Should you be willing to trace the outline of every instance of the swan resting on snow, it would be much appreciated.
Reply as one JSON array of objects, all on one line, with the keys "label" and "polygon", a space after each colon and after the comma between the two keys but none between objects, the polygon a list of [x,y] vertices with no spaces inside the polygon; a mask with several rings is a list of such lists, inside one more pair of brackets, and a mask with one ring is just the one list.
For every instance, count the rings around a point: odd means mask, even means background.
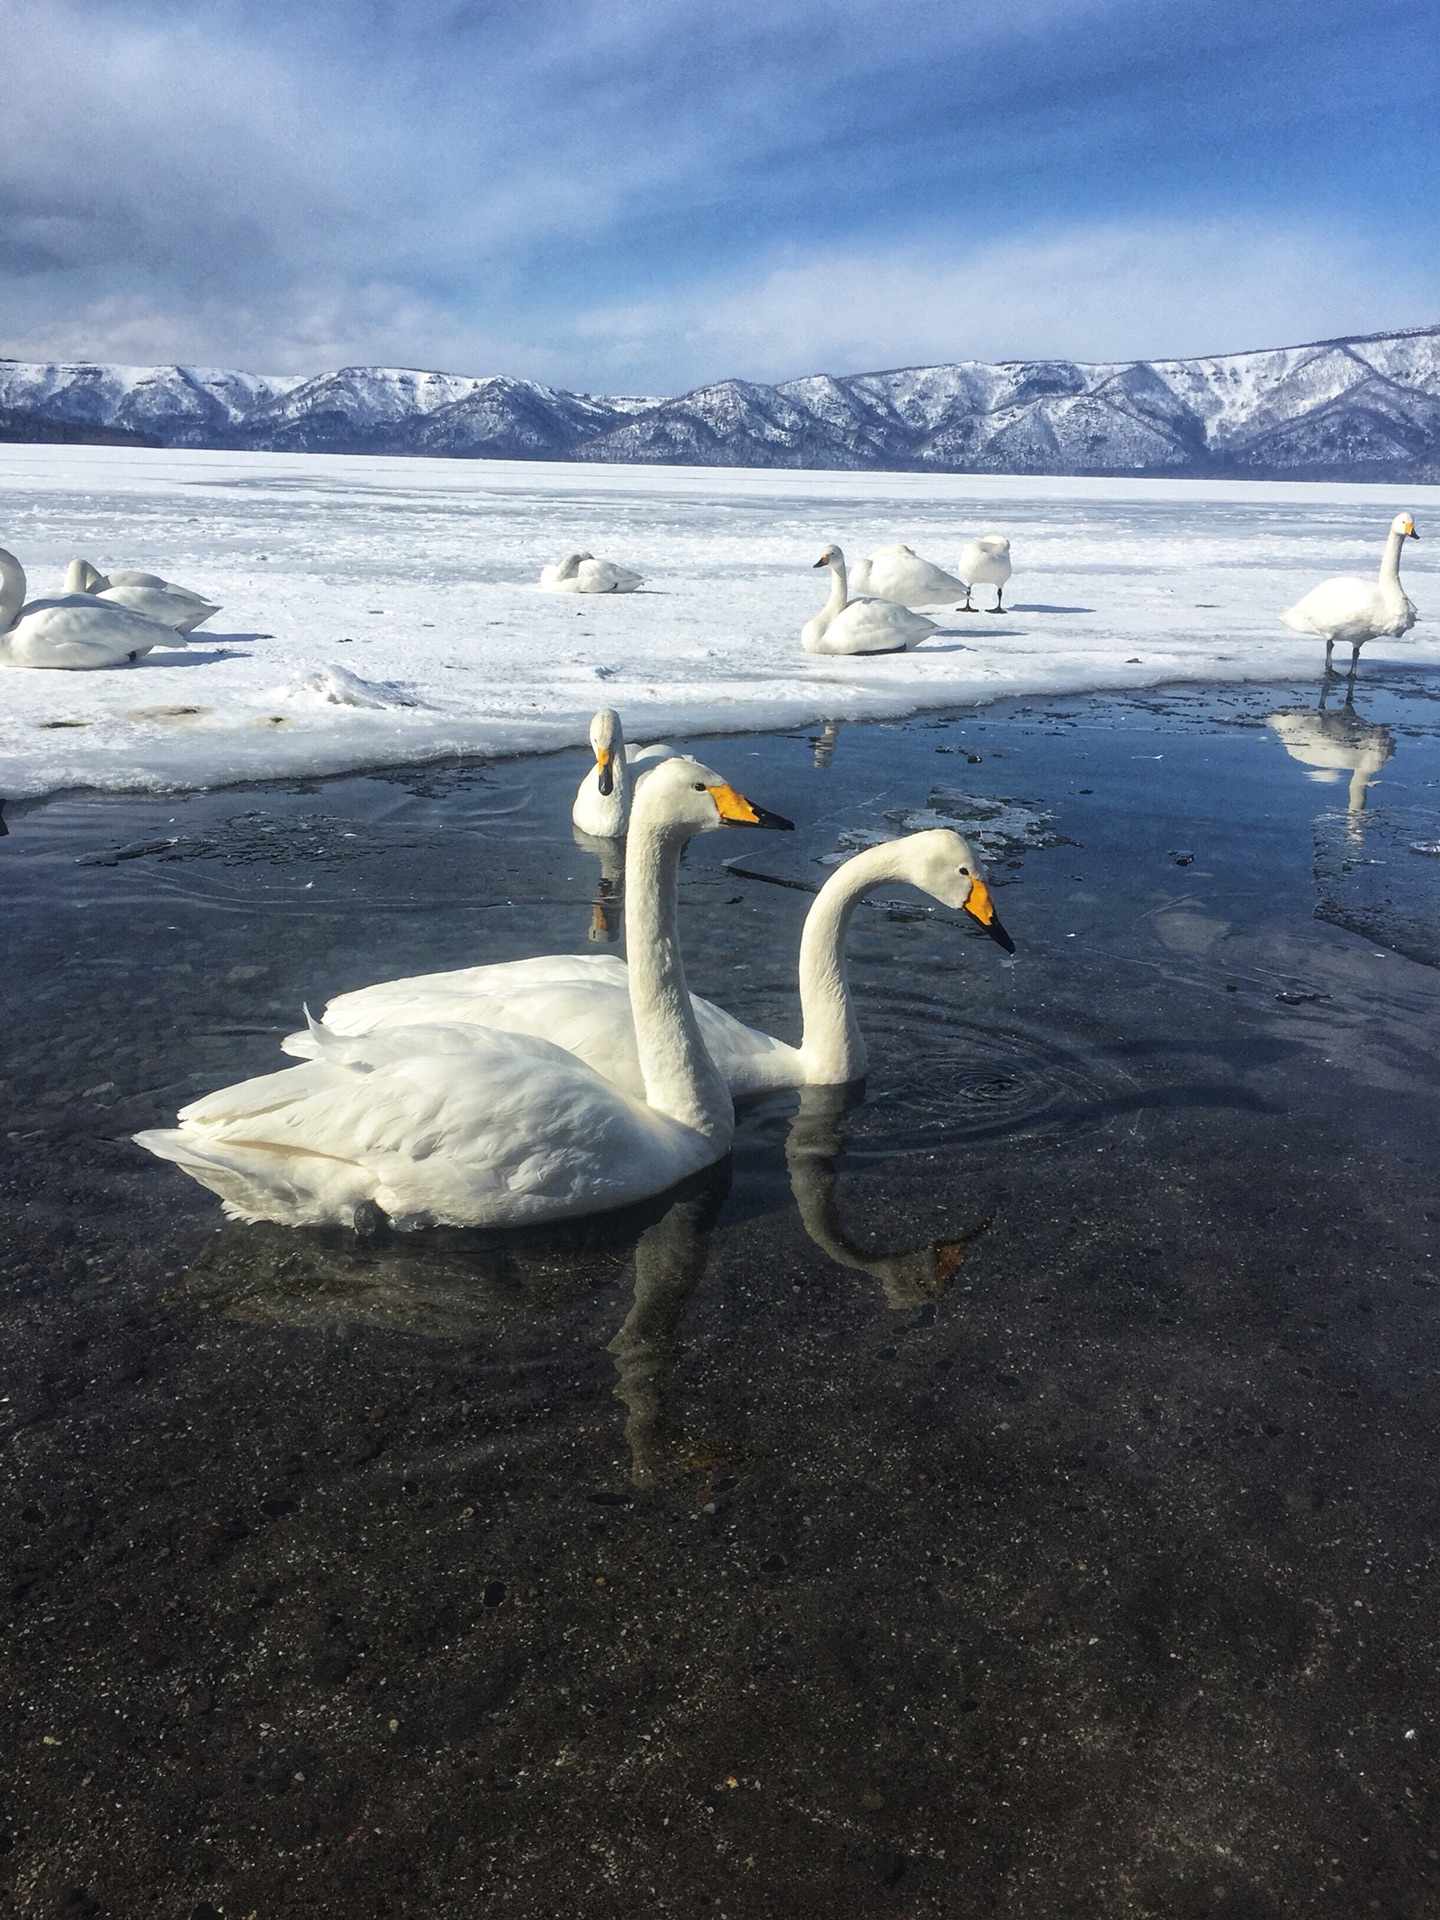
[{"label": "swan resting on snow", "polygon": [[135,660],[153,648],[184,645],[174,629],[125,608],[100,601],[85,593],[43,597],[26,603],[26,575],[15,555],[0,549],[0,666],[73,671],[103,669]]},{"label": "swan resting on snow", "polygon": [[572,809],[572,823],[584,833],[600,839],[619,839],[626,833],[634,785],[639,776],[664,759],[674,757],[674,749],[659,743],[643,748],[625,744],[620,716],[614,709],[602,708],[593,716],[588,737],[596,762],[579,785]]},{"label": "swan resting on snow", "polygon": [[1337,640],[1352,645],[1351,677],[1356,672],[1361,645],[1376,637],[1401,637],[1414,626],[1418,612],[1399,584],[1399,559],[1405,537],[1418,538],[1411,513],[1401,513],[1393,519],[1375,582],[1352,576],[1337,576],[1318,585],[1279,616],[1292,630],[1326,640],[1325,673],[1331,673],[1333,648]]},{"label": "swan resting on snow", "polygon": [[694,834],[727,825],[790,826],[756,808],[709,768],[679,756],[654,768],[635,797],[628,848],[632,880],[630,993],[644,1095],[629,1095],[548,1038],[466,1024],[398,1026],[352,1038],[311,1023],[314,1059],[219,1091],[182,1108],[176,1127],[137,1134],[137,1142],[219,1194],[230,1217],[295,1225],[355,1223],[357,1211],[377,1207],[397,1226],[507,1226],[604,1212],[649,1197],[724,1157],[733,1137],[733,1109],[725,1082],[706,1053],[685,982],[676,926],[678,870],[683,847]]},{"label": "swan resting on snow", "polygon": [[563,559],[542,569],[540,580],[541,589],[550,592],[597,594],[634,592],[643,582],[643,576],[610,561],[598,560],[587,552],[571,553]]},{"label": "swan resting on snow", "polygon": [[832,577],[831,593],[823,609],[802,627],[802,645],[807,652],[829,655],[854,655],[906,651],[938,630],[935,621],[885,598],[849,598],[845,558],[842,550],[833,544],[825,549],[815,567],[829,567]]},{"label": "swan resting on snow", "polygon": [[968,592],[962,581],[920,557],[907,545],[896,543],[879,549],[854,567],[848,582],[858,596],[875,596],[911,608],[954,601]]},{"label": "swan resting on snow", "polygon": [[65,581],[66,594],[88,593],[109,604],[122,606],[186,635],[222,609],[217,605],[154,574],[125,570],[106,576],[81,557],[70,562]]},{"label": "swan resting on snow", "polygon": [[1012,575],[1009,538],[1000,533],[988,532],[968,541],[962,551],[956,568],[965,594],[964,612],[983,611],[972,607],[970,600],[971,587],[983,584],[995,585],[997,602],[990,612],[1003,614],[1003,587]]},{"label": "swan resting on snow", "polygon": [[[903,881],[953,909],[963,910],[1008,953],[1015,947],[997,916],[974,853],[953,829],[936,828],[863,850],[844,862],[823,885],[806,918],[798,960],[803,1032],[798,1049],[751,1027],[702,997],[691,997],[705,1047],[735,1097],[808,1084],[845,1085],[865,1077],[867,1051],[851,1000],[843,947],[855,907],[879,883]],[[642,1097],[646,1080],[627,988],[655,907],[640,892],[649,882],[632,855],[627,880],[631,974],[622,961],[607,955],[554,955],[400,979],[340,996],[325,1008],[324,1030],[353,1036],[417,1022],[463,1022],[547,1036],[634,1097]],[[304,1056],[314,1051],[311,1037],[301,1032],[282,1042],[285,1051]],[[638,789],[636,807],[657,776],[652,772]]]}]

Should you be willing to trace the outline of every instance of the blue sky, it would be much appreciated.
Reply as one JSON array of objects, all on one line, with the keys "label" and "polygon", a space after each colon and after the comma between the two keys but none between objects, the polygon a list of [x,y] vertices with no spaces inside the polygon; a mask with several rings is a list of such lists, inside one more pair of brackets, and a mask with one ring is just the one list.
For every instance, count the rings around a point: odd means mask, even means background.
[{"label": "blue sky", "polygon": [[0,80],[0,352],[31,358],[179,359],[291,373],[362,361],[516,373],[595,391],[674,392],[730,373],[763,380],[971,357],[1128,357],[1220,351],[1440,321],[1440,18],[1434,5],[1272,0],[850,0],[850,4],[672,0],[346,0],[24,0],[9,14]]}]

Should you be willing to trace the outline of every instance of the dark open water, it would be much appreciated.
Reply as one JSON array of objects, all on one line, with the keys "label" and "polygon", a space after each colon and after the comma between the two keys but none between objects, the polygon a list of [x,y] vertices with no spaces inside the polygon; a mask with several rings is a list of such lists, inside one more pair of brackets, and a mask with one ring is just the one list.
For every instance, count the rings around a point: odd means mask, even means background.
[{"label": "dark open water", "polygon": [[732,1164],[665,1206],[549,1234],[350,1237],[223,1225],[214,1198],[127,1143],[199,1091],[273,1066],[301,1007],[377,977],[588,944],[597,869],[568,833],[580,755],[159,799],[70,798],[11,816],[1,851],[6,1130],[1,1251],[0,1912],[50,1916],[836,1916],[1390,1916],[1440,1912],[1436,1177],[1440,856],[1436,678],[1366,672],[1353,715],[1314,721],[1314,687],[1029,703],[893,726],[706,742],[702,756],[801,832],[697,840],[682,900],[693,985],[793,1036],[793,957],[806,894],[756,878],[823,879],[819,858],[920,810],[985,826],[1016,962],[900,893],[859,916],[851,949],[875,1064],[864,1105],[782,1096],[744,1115]]}]

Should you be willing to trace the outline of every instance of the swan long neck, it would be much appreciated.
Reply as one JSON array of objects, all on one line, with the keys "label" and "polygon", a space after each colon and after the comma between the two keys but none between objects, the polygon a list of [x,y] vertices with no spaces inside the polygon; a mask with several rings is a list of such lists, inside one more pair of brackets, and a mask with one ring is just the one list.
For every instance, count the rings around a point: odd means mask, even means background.
[{"label": "swan long neck", "polygon": [[728,1142],[733,1133],[733,1110],[727,1084],[706,1052],[686,983],[677,929],[678,863],[691,830],[642,817],[631,822],[626,861],[627,945],[630,999],[639,1059],[649,1105],[712,1140]]},{"label": "swan long neck", "polygon": [[1387,539],[1386,547],[1379,567],[1379,581],[1382,591],[1394,594],[1400,593],[1399,566],[1401,550],[1405,536],[1399,530],[1392,530]]},{"label": "swan long neck", "polygon": [[8,551],[0,550],[0,633],[8,630],[15,622],[23,606],[26,592],[26,577],[20,562]]},{"label": "swan long neck", "polygon": [[863,1078],[867,1067],[867,1051],[851,1001],[844,946],[851,917],[860,900],[880,881],[901,877],[896,850],[902,843],[890,843],[855,854],[823,885],[806,918],[800,946],[799,984],[803,1021],[801,1051],[808,1082],[838,1086]]},{"label": "swan long neck", "polygon": [[848,580],[846,564],[842,556],[830,561],[831,582],[831,592],[823,613],[831,620],[843,610],[848,600]]}]

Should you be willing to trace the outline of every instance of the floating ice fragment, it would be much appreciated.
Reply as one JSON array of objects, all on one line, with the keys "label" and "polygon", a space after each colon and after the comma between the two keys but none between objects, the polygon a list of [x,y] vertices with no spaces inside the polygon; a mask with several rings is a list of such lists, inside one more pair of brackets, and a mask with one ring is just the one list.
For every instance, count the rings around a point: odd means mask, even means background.
[{"label": "floating ice fragment", "polygon": [[352,708],[381,710],[415,706],[419,704],[414,697],[405,693],[397,683],[366,680],[336,663],[313,671],[294,686],[283,691],[282,697],[307,703],[323,703]]}]

